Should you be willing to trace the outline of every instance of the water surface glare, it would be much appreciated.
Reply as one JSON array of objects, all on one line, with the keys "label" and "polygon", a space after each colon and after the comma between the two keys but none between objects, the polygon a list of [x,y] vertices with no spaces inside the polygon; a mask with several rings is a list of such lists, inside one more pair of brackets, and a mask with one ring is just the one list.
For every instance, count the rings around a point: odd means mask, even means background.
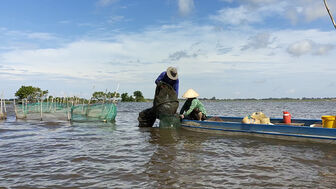
[{"label": "water surface glare", "polygon": [[[119,103],[116,123],[71,123],[63,122],[57,123],[33,121],[16,121],[14,115],[10,114],[6,121],[0,121],[0,187],[11,188],[334,188],[336,184],[336,145],[287,141],[252,137],[244,137],[220,135],[201,133],[179,129],[137,128],[137,116],[140,111],[151,106],[151,103]],[[242,117],[256,111],[263,111],[267,116],[280,118],[284,110],[291,112],[293,118],[313,118],[320,119],[321,115],[335,114],[336,102],[330,101],[301,102],[271,101],[237,101],[233,102],[204,102],[208,113],[212,115],[238,116]]]}]

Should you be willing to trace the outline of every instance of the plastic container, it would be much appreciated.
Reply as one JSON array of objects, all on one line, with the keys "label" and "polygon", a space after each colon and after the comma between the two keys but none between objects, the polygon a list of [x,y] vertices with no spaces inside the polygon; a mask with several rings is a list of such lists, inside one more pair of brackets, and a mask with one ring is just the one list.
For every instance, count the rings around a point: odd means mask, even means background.
[{"label": "plastic container", "polygon": [[286,124],[290,124],[291,122],[291,114],[289,112],[285,111],[283,113],[283,122]]},{"label": "plastic container", "polygon": [[323,128],[336,128],[336,126],[335,122],[336,116],[329,115],[326,115],[321,117],[322,119],[322,124]]}]

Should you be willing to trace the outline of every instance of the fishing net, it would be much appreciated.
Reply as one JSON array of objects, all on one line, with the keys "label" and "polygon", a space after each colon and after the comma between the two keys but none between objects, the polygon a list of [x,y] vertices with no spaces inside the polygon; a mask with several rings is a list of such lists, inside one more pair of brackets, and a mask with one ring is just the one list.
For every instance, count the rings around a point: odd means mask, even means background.
[{"label": "fishing net", "polygon": [[102,104],[91,104],[87,105],[87,104],[73,106],[71,109],[71,120],[74,121],[80,121],[78,122],[85,121],[102,121],[109,122],[114,121],[117,114],[117,109],[115,104],[113,103],[106,103]]},{"label": "fishing net", "polygon": [[39,120],[55,122],[60,121],[105,121],[114,121],[117,114],[117,110],[115,104],[111,103],[97,104],[89,104],[91,105],[84,104],[76,105],[72,105],[72,103],[61,103],[41,102],[43,103],[37,102],[39,103],[24,103],[15,105],[15,111],[17,119],[34,120]]},{"label": "fishing net", "polygon": [[177,101],[177,96],[176,92],[172,86],[163,82],[160,82],[157,86],[156,88],[154,101],[153,104],[156,111],[156,115],[159,119],[160,115],[171,115],[175,114],[178,108],[179,104],[178,99]]},{"label": "fishing net", "polygon": [[[179,103],[177,99],[177,95],[173,87],[166,83],[162,82],[161,81],[158,85],[157,83],[153,105],[153,107],[145,110],[139,113],[138,122],[139,120],[139,127],[152,127],[156,119],[157,118],[161,119],[161,117],[166,116],[173,115],[175,114],[179,105]],[[169,117],[171,118],[171,119],[175,117],[173,116]]]},{"label": "fishing net", "polygon": [[33,120],[54,121],[65,121],[70,120],[70,114],[71,104],[65,103],[38,102],[36,103],[28,103],[16,104],[15,107],[16,118],[19,119]]}]

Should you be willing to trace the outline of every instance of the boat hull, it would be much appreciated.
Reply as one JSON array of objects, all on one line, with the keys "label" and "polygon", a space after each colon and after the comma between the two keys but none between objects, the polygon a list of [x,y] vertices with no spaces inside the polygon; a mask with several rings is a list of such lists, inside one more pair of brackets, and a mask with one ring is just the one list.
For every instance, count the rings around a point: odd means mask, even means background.
[{"label": "boat hull", "polygon": [[[223,120],[222,122],[214,121],[205,121],[187,120],[183,120],[181,126],[184,129],[201,132],[212,133],[217,133],[229,135],[252,136],[268,138],[277,139],[296,141],[314,142],[336,144],[336,129],[323,128],[319,127],[310,127],[310,125],[315,124],[321,124],[321,120],[296,119],[292,120],[294,125],[286,125],[283,123],[281,123],[282,119],[271,119],[271,122],[275,125],[255,124],[244,124],[240,121],[244,118],[236,117],[219,117]],[[297,125],[303,125],[301,126],[295,126]]]}]

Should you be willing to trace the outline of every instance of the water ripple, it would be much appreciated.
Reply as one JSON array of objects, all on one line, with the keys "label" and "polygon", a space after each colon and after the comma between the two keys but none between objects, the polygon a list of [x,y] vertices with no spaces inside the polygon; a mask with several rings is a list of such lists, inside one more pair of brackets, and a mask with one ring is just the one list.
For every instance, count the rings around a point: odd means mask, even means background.
[{"label": "water ripple", "polygon": [[[119,103],[116,123],[81,123],[26,121],[17,121],[12,117],[0,123],[0,187],[11,188],[333,188],[336,184],[336,151],[334,145],[295,142],[249,137],[225,136],[187,131],[180,129],[137,128],[137,116],[140,111],[151,106],[151,103]],[[213,115],[244,116],[256,111],[262,111],[267,115],[273,117],[281,117],[283,109],[290,111],[295,118],[319,118],[324,114],[335,114],[334,109],[336,102],[205,102],[208,112]]]}]

